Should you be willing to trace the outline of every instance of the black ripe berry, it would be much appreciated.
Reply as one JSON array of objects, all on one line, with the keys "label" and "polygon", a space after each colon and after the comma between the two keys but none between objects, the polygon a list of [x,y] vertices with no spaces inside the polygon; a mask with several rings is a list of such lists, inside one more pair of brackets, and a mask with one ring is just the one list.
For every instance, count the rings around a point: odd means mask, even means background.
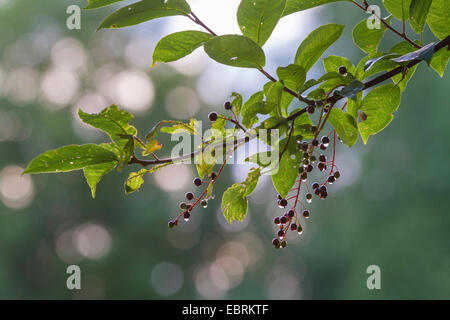
[{"label": "black ripe berry", "polygon": [[304,210],[303,213],[303,217],[307,219],[308,217],[309,219],[310,214],[311,213],[307,210]]},{"label": "black ripe berry", "polygon": [[340,66],[338,70],[340,71],[338,72],[344,75],[347,73],[347,68],[344,66]]},{"label": "black ripe berry", "polygon": [[326,162],[326,156],[322,154],[319,156],[319,161],[322,162]]},{"label": "black ripe berry", "polygon": [[307,151],[308,149],[308,143],[307,142],[303,142],[301,145],[301,149],[304,151]]},{"label": "black ripe berry", "polygon": [[216,172],[212,172],[210,176],[211,179],[214,180],[218,177],[217,176]]},{"label": "black ripe berry", "polygon": [[321,141],[323,144],[328,145],[330,142],[330,140],[327,136],[323,136],[321,139]]},{"label": "black ripe berry", "polygon": [[326,145],[322,143],[323,144],[320,144],[319,148],[322,150],[326,150],[327,148],[327,146]]},{"label": "black ripe berry", "polygon": [[335,179],[334,175],[332,175],[328,177],[327,181],[331,184],[335,182],[336,181],[336,177]]},{"label": "black ripe berry", "polygon": [[306,172],[311,172],[312,171],[314,167],[310,164],[306,167]]},{"label": "black ripe berry", "polygon": [[191,200],[194,198],[194,194],[191,192],[187,192],[185,195],[186,199],[190,201]]},{"label": "black ripe berry", "polygon": [[186,210],[183,214],[184,220],[187,221],[190,219],[190,213],[187,211]]},{"label": "black ripe berry", "polygon": [[312,143],[313,146],[317,147],[319,145],[319,141],[317,139],[313,139],[311,143]]},{"label": "black ripe berry", "polygon": [[281,195],[278,194],[277,197],[278,200],[281,200],[282,199]]},{"label": "black ripe berry", "polygon": [[272,241],[272,244],[277,248],[281,247],[280,246],[280,242],[278,238],[274,238]]},{"label": "black ripe berry", "polygon": [[318,196],[320,196],[320,192],[321,193],[319,188],[315,188],[317,189],[314,189],[314,193]]},{"label": "black ripe berry", "polygon": [[281,216],[283,217],[280,217],[280,222],[281,224],[285,224],[287,222],[287,218],[285,216]]},{"label": "black ripe berry", "polygon": [[282,222],[280,222],[280,217],[275,217],[274,219],[274,223],[277,225],[278,225]]},{"label": "black ripe berry", "polygon": [[208,116],[209,120],[214,122],[215,121],[217,120],[218,116],[219,115],[215,112],[210,112]]},{"label": "black ripe berry", "polygon": [[294,222],[293,225],[292,223],[290,228],[292,231],[296,231],[297,230],[297,226]]},{"label": "black ripe berry", "polygon": [[334,173],[334,176],[337,180],[340,176],[340,173],[341,172],[337,171]]},{"label": "black ripe berry", "polygon": [[278,236],[281,240],[283,238],[285,234],[283,230],[279,230],[277,236],[278,234]]},{"label": "black ripe berry", "polygon": [[323,191],[323,193],[321,190],[320,195],[320,197],[323,199],[327,198],[328,194],[327,191]]},{"label": "black ripe berry", "polygon": [[283,199],[279,200],[278,204],[280,208],[283,208],[287,206],[288,202],[286,199]]},{"label": "black ripe berry", "polygon": [[227,110],[231,110],[232,109],[232,105],[228,100],[226,103],[225,101],[224,108]]},{"label": "black ripe berry", "polygon": [[319,190],[321,191],[319,192],[326,192],[327,190],[328,189],[324,186],[321,186]]},{"label": "black ripe berry", "polygon": [[314,106],[308,106],[307,108],[307,112],[311,114],[312,114],[316,111],[315,110]]},{"label": "black ripe berry", "polygon": [[292,209],[287,212],[287,213],[290,218],[294,217],[295,214],[294,209],[293,211]]},{"label": "black ripe berry", "polygon": [[314,190],[320,187],[319,183],[316,182],[312,184],[312,187]]},{"label": "black ripe berry", "polygon": [[202,180],[201,179],[197,177],[197,179],[196,177],[193,181],[194,185],[199,186],[203,185],[202,184]]}]

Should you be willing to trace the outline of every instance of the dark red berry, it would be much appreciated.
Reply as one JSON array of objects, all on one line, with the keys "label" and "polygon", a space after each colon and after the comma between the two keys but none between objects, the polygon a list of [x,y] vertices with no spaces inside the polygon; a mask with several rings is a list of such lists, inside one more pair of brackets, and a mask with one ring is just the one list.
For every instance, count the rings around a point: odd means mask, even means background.
[{"label": "dark red berry", "polygon": [[228,100],[226,103],[225,101],[224,108],[227,110],[231,110],[232,109],[232,105]]},{"label": "dark red berry", "polygon": [[292,231],[296,231],[297,230],[297,226],[294,222],[293,224],[291,224],[290,228]]},{"label": "dark red berry", "polygon": [[320,187],[319,183],[316,182],[312,184],[312,187],[314,190]]},{"label": "dark red berry", "polygon": [[320,144],[319,148],[322,150],[326,150],[327,149],[326,145],[322,143],[323,144]]},{"label": "dark red berry", "polygon": [[209,120],[214,122],[215,121],[218,119],[218,114],[215,112],[210,112],[208,116]]},{"label": "dark red berry", "polygon": [[330,143],[330,139],[326,136],[324,136],[321,138],[321,142],[324,144],[328,144]]},{"label": "dark red berry", "polygon": [[344,75],[347,73],[347,68],[344,66],[340,66],[338,70],[340,71],[338,72]]},{"label": "dark red berry", "polygon": [[321,190],[320,195],[320,197],[323,199],[327,198],[328,194],[327,191],[323,191],[323,193]]},{"label": "dark red berry", "polygon": [[319,161],[322,162],[326,162],[326,156],[322,154],[319,156]]},{"label": "dark red berry", "polygon": [[315,110],[314,106],[308,106],[307,108],[307,112],[311,114],[312,114],[316,111]]},{"label": "dark red berry", "polygon": [[193,181],[194,185],[199,186],[203,185],[202,184],[202,180],[201,179],[197,177],[197,179],[196,177]]},{"label": "dark red berry", "polygon": [[318,164],[318,167],[320,171],[322,171],[326,170],[327,167],[325,163],[322,162]]},{"label": "dark red berry", "polygon": [[210,176],[211,179],[214,180],[218,177],[217,176],[216,172],[212,172]]},{"label": "dark red berry", "polygon": [[326,192],[327,190],[326,186],[321,186],[319,190],[321,191],[319,192]]},{"label": "dark red berry", "polygon": [[285,233],[284,232],[283,230],[279,230],[278,232],[278,236],[279,238],[283,238]]},{"label": "dark red berry", "polygon": [[282,199],[280,200],[279,201],[279,207],[283,208],[287,206],[288,202],[286,199]]},{"label": "dark red berry", "polygon": [[282,199],[281,195],[278,194],[277,196],[278,200],[281,200]]},{"label": "dark red berry", "polygon": [[309,218],[310,214],[311,213],[307,210],[304,210],[303,213],[302,212],[304,218]]},{"label": "dark red berry", "polygon": [[187,192],[185,195],[186,199],[190,201],[191,200],[194,198],[194,194],[191,192]]},{"label": "dark red berry", "polygon": [[310,164],[306,167],[306,172],[310,172],[313,171],[314,167]]},{"label": "dark red berry", "polygon": [[295,214],[294,209],[293,211],[292,209],[287,212],[287,213],[290,218],[294,217]]},{"label": "dark red berry", "polygon": [[272,243],[275,247],[279,247],[280,246],[280,242],[278,238],[274,238],[272,241]]},{"label": "dark red berry", "polygon": [[285,224],[288,220],[285,216],[281,216],[283,217],[280,217],[280,222],[281,224]]},{"label": "dark red berry", "polygon": [[308,150],[308,146],[309,146],[307,142],[303,142],[301,146],[301,148],[303,151],[307,151]]},{"label": "dark red berry", "polygon": [[320,194],[321,193],[319,188],[315,188],[317,189],[314,189],[314,192],[318,197]]},{"label": "dark red berry", "polygon": [[190,219],[190,213],[187,211],[186,210],[183,214],[183,216],[186,221]]},{"label": "dark red berry", "polygon": [[329,176],[327,180],[329,183],[334,183],[336,179],[334,176],[334,175],[330,176]]},{"label": "dark red berry", "polygon": [[280,217],[275,217],[274,219],[274,223],[277,225],[281,224],[280,223]]},{"label": "dark red berry", "polygon": [[319,141],[317,139],[313,139],[311,143],[312,143],[313,146],[317,147],[319,145]]}]

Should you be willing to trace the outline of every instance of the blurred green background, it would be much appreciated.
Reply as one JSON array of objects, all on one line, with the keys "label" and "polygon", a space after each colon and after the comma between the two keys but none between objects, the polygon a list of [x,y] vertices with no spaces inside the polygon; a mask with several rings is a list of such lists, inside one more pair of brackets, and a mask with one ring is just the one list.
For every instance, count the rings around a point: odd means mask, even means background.
[{"label": "blurred green background", "polygon": [[[78,107],[93,113],[115,102],[136,115],[135,123],[142,135],[161,119],[196,117],[204,121],[211,110],[222,110],[222,104],[233,89],[247,96],[266,82],[257,71],[234,69],[209,61],[201,49],[179,62],[150,68],[152,49],[164,34],[196,27],[178,16],[122,30],[95,32],[95,27],[113,8],[82,12],[82,30],[68,30],[66,8],[73,3],[84,7],[85,1],[58,1],[0,0],[0,298],[5,299],[132,299],[450,299],[450,207],[447,197],[450,190],[449,148],[450,86],[448,74],[442,79],[422,62],[407,89],[392,124],[364,146],[360,139],[354,148],[338,147],[336,160],[343,177],[330,188],[328,201],[312,201],[312,214],[302,236],[290,235],[288,249],[274,250],[270,242],[274,234],[273,217],[283,212],[276,207],[275,192],[266,176],[250,199],[249,215],[242,224],[227,225],[220,212],[220,194],[230,184],[244,180],[248,165],[228,166],[217,187],[217,198],[205,209],[198,209],[191,221],[169,231],[166,222],[175,214],[185,192],[193,189],[194,166],[183,166],[163,170],[147,178],[142,192],[124,196],[123,184],[128,172],[110,174],[99,184],[96,200],[92,199],[81,172],[58,175],[20,176],[21,171],[34,156],[46,150],[68,144],[106,141],[106,137],[81,124],[75,116]],[[352,44],[351,29],[367,15],[351,4],[338,3],[292,15],[282,20],[265,48],[268,59],[268,71],[275,74],[276,66],[290,64],[300,41],[317,26],[332,22],[346,24],[345,35],[326,53],[349,57],[355,65],[364,54]],[[239,0],[197,0],[190,2],[194,11],[218,33],[239,32],[234,16]],[[82,272],[82,289],[71,291],[66,288],[66,267],[72,264],[80,265]],[[378,265],[381,269],[381,290],[367,290],[368,265]],[[387,50],[400,40],[393,34],[387,33],[380,49]],[[319,76],[323,68],[319,62],[309,76]],[[436,41],[428,28],[424,36],[426,42]]]}]

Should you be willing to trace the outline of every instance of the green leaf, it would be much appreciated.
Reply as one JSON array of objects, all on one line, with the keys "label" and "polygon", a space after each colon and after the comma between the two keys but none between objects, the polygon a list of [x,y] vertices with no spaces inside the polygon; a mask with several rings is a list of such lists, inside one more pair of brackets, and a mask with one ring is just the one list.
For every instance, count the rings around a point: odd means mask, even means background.
[{"label": "green leaf", "polygon": [[162,149],[162,144],[161,144],[155,139],[151,139],[145,144],[145,148],[142,153],[143,156],[146,156],[159,150]]},{"label": "green leaf", "polygon": [[243,100],[242,95],[236,92],[233,92],[231,95],[232,101],[231,99],[231,104],[233,108],[233,113],[237,116],[239,116],[240,113],[242,108]]},{"label": "green leaf", "polygon": [[443,77],[445,69],[447,65],[450,58],[450,51],[446,48],[448,47],[445,47],[434,53],[433,57],[431,61],[430,66],[442,77]]},{"label": "green leaf", "polygon": [[261,167],[266,167],[270,165],[271,163],[271,151],[266,151],[264,152],[256,153],[252,155],[245,159],[245,162],[251,162],[257,164]]},{"label": "green leaf", "polygon": [[[423,31],[429,10],[433,0],[412,0],[410,7],[410,24],[412,28],[415,32],[419,34]],[[444,13],[439,13],[442,14]]]},{"label": "green leaf", "polygon": [[95,165],[88,166],[83,169],[86,180],[91,189],[92,197],[93,198],[95,198],[96,194],[96,188],[102,177],[114,169],[117,165],[117,161],[113,161],[113,162],[104,163]]},{"label": "green leaf", "polygon": [[382,54],[375,58],[370,59],[365,62],[364,65],[364,72],[368,72],[373,67],[378,64],[378,66],[383,65],[382,70],[380,70],[380,67],[378,67],[378,70],[383,71],[393,67],[396,66],[396,63],[391,61],[392,58],[396,58],[400,55],[396,53],[392,53],[390,54]]},{"label": "green leaf", "polygon": [[265,66],[265,56],[263,51],[260,46],[248,37],[237,35],[225,35],[221,36],[215,37],[205,43],[204,48],[209,57],[218,62],[227,65],[246,68],[255,68],[260,69]]},{"label": "green leaf", "polygon": [[293,64],[291,64],[285,67],[279,67],[277,70],[277,74],[279,78],[284,84],[284,85],[292,90],[297,91],[302,87],[306,79],[306,71],[300,66]]},{"label": "green leaf", "polygon": [[203,179],[206,174],[207,178],[212,172],[213,168],[216,163],[216,159],[212,156],[211,152],[200,152],[196,157],[195,162],[196,160],[196,166],[198,174],[201,180],[202,179]]},{"label": "green leaf", "polygon": [[[391,69],[399,65],[398,64],[389,60],[391,56],[386,56],[386,54],[380,52],[371,54],[368,55],[359,62],[356,71],[355,78],[361,81],[377,73]],[[396,54],[391,57],[395,56],[399,56],[401,54]],[[382,58],[385,56],[387,58]],[[367,69],[365,72],[365,67]]]},{"label": "green leaf", "polygon": [[110,5],[112,4],[124,0],[88,0],[88,6],[83,9],[94,9]]},{"label": "green leaf", "polygon": [[337,72],[330,72],[325,74],[318,79],[311,79],[306,82],[302,87],[300,90],[300,93],[302,93],[307,90],[311,88],[316,85],[328,80],[333,79],[340,78],[343,76]]},{"label": "green leaf", "polygon": [[[308,113],[304,113],[298,117],[294,120],[294,130],[293,134],[294,136],[298,135],[302,135],[305,139],[311,139],[314,137],[314,133],[310,130],[313,124]],[[290,113],[293,114],[301,109],[300,107],[299,109],[294,110]]]},{"label": "green leaf", "polygon": [[[301,162],[301,157],[302,153],[295,148],[297,144],[294,138],[292,137],[289,142],[288,147],[280,159],[276,173],[271,175],[273,185],[282,198],[287,197],[286,196],[294,185],[298,175],[298,167]],[[280,154],[282,151],[287,141],[287,138],[284,138],[280,143],[279,148]]]},{"label": "green leaf", "polygon": [[333,24],[327,24],[320,27],[311,32],[301,44],[298,49],[296,55],[295,60],[295,64],[303,67],[307,73],[312,67],[323,54],[341,35],[343,31],[344,27],[343,25]]},{"label": "green leaf", "polygon": [[[252,105],[257,103],[258,102],[263,102],[264,96],[264,94],[262,90],[251,95],[251,97],[246,101],[242,107],[241,113],[244,110],[250,108]],[[242,97],[241,98],[242,100]]]},{"label": "green leaf", "polygon": [[181,32],[173,33],[161,39],[156,46],[153,55],[153,60],[152,67],[158,62],[170,62],[178,60],[190,54],[196,49],[204,44],[205,42],[213,37],[211,34],[199,31],[183,31]]},{"label": "green leaf", "polygon": [[275,105],[276,108],[275,108],[271,114],[271,115],[275,115],[282,116],[281,104],[284,86],[283,82],[278,81],[271,84],[267,91],[266,97],[266,101]]},{"label": "green leaf", "polygon": [[242,184],[245,188],[243,194],[246,198],[247,197],[252,194],[256,187],[258,182],[261,175],[261,169],[259,168],[252,168],[248,175],[246,179]]},{"label": "green leaf", "polygon": [[446,0],[433,0],[428,14],[427,21],[430,28],[433,33],[441,40],[445,38],[450,35],[450,1]]},{"label": "green leaf", "polygon": [[347,68],[347,72],[353,75],[354,76],[356,72],[356,68],[352,64],[347,58],[337,56],[333,55],[330,55],[323,60],[324,68],[327,73],[330,72],[339,72],[339,67],[343,66]]},{"label": "green leaf", "polygon": [[124,139],[123,135],[137,135],[137,130],[132,126],[128,123],[134,118],[131,114],[123,110],[118,109],[117,105],[113,105],[107,108],[106,108],[97,114],[90,114],[86,113],[79,109],[78,114],[81,120],[86,123],[92,126],[105,132],[110,136],[112,141],[117,142]]},{"label": "green leaf", "polygon": [[[399,20],[402,20],[407,21],[409,18],[409,10],[411,2],[411,0],[383,0],[383,3],[386,8],[393,16]],[[402,5],[403,3],[403,7],[402,9]]]},{"label": "green leaf", "polygon": [[337,134],[341,139],[344,144],[350,147],[354,145],[358,138],[358,131],[357,124],[354,117],[347,113],[344,113],[341,109],[337,108],[333,108],[330,112],[328,120],[335,129]]},{"label": "green leaf", "polygon": [[367,118],[366,120],[359,123],[359,128],[361,136],[365,144],[367,143],[369,136],[377,133],[384,129],[393,119],[393,112],[397,110],[401,101],[401,93],[399,88],[393,84],[386,84],[378,87],[371,91],[362,101],[361,110],[366,114]]},{"label": "green leaf", "polygon": [[221,206],[224,216],[231,225],[234,220],[241,222],[243,221],[246,215],[247,211],[248,203],[247,199],[244,195],[246,188],[239,183],[234,184],[224,192],[222,199],[222,204]]},{"label": "green leaf", "polygon": [[356,121],[357,121],[358,115],[358,111],[360,108],[360,107],[362,100],[362,92],[358,92],[360,93],[356,94],[355,99],[347,99],[346,113],[353,117],[355,120]]},{"label": "green leaf", "polygon": [[[367,18],[358,23],[355,27],[352,32],[353,40],[358,47],[363,51],[370,54],[377,52],[378,47],[382,39],[387,28],[384,24],[381,24],[379,29],[375,28],[369,29],[367,25]],[[385,22],[390,23],[390,18]]]},{"label": "green leaf", "polygon": [[129,194],[138,191],[141,187],[144,182],[143,176],[147,173],[148,173],[148,169],[142,169],[138,172],[134,172],[130,173],[128,178],[125,183],[125,188],[126,194]]},{"label": "green leaf", "polygon": [[237,14],[237,18],[239,26],[243,34],[253,40],[262,47],[272,33],[279,20],[281,17],[285,7],[286,0],[280,0],[276,1],[270,0],[242,0],[239,6]]},{"label": "green leaf", "polygon": [[170,127],[164,127],[160,129],[160,131],[165,133],[174,134],[185,133],[193,135],[198,135],[199,133],[197,130],[198,125],[198,121],[192,118],[191,118],[189,123],[185,123],[180,121],[173,121],[169,120],[162,122],[165,123],[169,123],[173,125]]},{"label": "green leaf", "polygon": [[257,114],[268,114],[274,110],[275,110],[276,106],[274,103],[260,101],[262,102],[257,102],[251,105],[244,105],[244,107],[242,110],[242,123],[245,127],[250,128],[259,121],[258,120]]},{"label": "green leaf", "polygon": [[182,0],[143,0],[122,8],[108,16],[101,24],[97,30],[109,28],[121,28],[138,24],[161,17],[174,16],[178,15],[187,16],[192,11],[186,1]]},{"label": "green leaf", "polygon": [[286,5],[286,7],[283,13],[283,16],[286,16],[295,12],[301,11],[318,6],[334,2],[343,1],[350,1],[348,0],[287,0]]},{"label": "green leaf", "polygon": [[38,156],[32,160],[24,172],[24,174],[49,173],[65,172],[82,169],[88,166],[113,162],[117,162],[118,160],[116,154],[104,148],[94,144],[87,144],[85,145],[71,145],[48,151]]}]

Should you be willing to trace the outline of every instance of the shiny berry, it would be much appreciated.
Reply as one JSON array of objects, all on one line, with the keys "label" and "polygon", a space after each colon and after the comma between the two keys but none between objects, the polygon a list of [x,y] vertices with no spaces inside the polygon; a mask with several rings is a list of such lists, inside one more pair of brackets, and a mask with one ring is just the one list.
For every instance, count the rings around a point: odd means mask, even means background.
[{"label": "shiny berry", "polygon": [[314,114],[315,110],[314,106],[308,106],[307,108],[307,112],[311,114]]},{"label": "shiny berry", "polygon": [[194,198],[194,194],[191,192],[187,192],[185,195],[186,199],[190,201],[191,200]]},{"label": "shiny berry", "polygon": [[299,145],[302,141],[303,139],[303,136],[301,135],[297,135],[296,137],[296,141]]},{"label": "shiny berry", "polygon": [[287,218],[285,216],[281,216],[283,217],[280,217],[280,222],[281,224],[285,224],[287,222]]},{"label": "shiny berry", "polygon": [[322,162],[326,162],[326,156],[322,154],[319,156],[319,161]]},{"label": "shiny berry", "polygon": [[293,211],[292,209],[287,212],[287,213],[290,218],[294,217],[295,214],[294,209]]},{"label": "shiny berry", "polygon": [[330,139],[326,136],[324,136],[321,138],[321,142],[326,145],[330,143]]},{"label": "shiny berry", "polygon": [[286,199],[282,199],[280,200],[279,201],[279,207],[283,208],[287,206],[288,202]]},{"label": "shiny berry", "polygon": [[337,171],[334,173],[334,176],[337,180],[340,176],[340,173],[341,172]]},{"label": "shiny berry", "polygon": [[339,70],[339,74],[340,72],[343,76],[344,75],[347,73],[347,68],[344,66],[340,66],[338,70]]},{"label": "shiny berry", "polygon": [[303,213],[302,212],[304,218],[309,218],[310,214],[311,213],[307,210],[304,210]]},{"label": "shiny berry", "polygon": [[187,206],[188,205],[184,202],[181,202],[179,206],[180,206],[180,209],[185,210]]},{"label": "shiny berry", "polygon": [[319,148],[322,150],[326,150],[327,148],[327,146],[326,145],[322,143],[323,144],[320,144]]},{"label": "shiny berry", "polygon": [[317,147],[319,145],[319,141],[317,139],[313,139],[311,143],[312,143],[313,146]]},{"label": "shiny berry", "polygon": [[274,246],[279,248],[280,244],[280,242],[278,238],[274,238],[272,241],[272,243]]},{"label": "shiny berry", "polygon": [[226,103],[225,101],[224,108],[227,110],[231,110],[232,109],[232,105],[228,100]]},{"label": "shiny berry", "polygon": [[316,182],[312,184],[312,187],[314,190],[320,187],[319,183]]},{"label": "shiny berry", "polygon": [[285,233],[283,230],[279,230],[277,234],[280,239],[282,239],[284,237]]},{"label": "shiny berry", "polygon": [[309,146],[307,142],[303,142],[301,145],[301,149],[304,151],[307,151],[308,150],[308,146]]},{"label": "shiny berry", "polygon": [[184,220],[187,221],[190,219],[190,213],[187,211],[186,210],[183,214]]},{"label": "shiny berry", "polygon": [[278,225],[282,222],[280,222],[280,217],[275,217],[274,219],[274,223],[277,225]]},{"label": "shiny berry", "polygon": [[330,184],[334,183],[336,181],[336,177],[335,179],[334,175],[330,176],[329,176],[327,180]]},{"label": "shiny berry", "polygon": [[197,177],[197,179],[196,177],[193,181],[194,185],[199,186],[203,185],[202,184],[202,180],[201,179]]},{"label": "shiny berry", "polygon": [[310,164],[306,167],[306,172],[310,172],[313,171],[314,167]]},{"label": "shiny berry", "polygon": [[217,176],[216,172],[212,172],[210,176],[211,179],[214,180],[218,177]]},{"label": "shiny berry", "polygon": [[293,224],[291,224],[290,228],[292,231],[296,231],[297,230],[297,226],[294,222]]},{"label": "shiny berry", "polygon": [[287,246],[287,243],[284,239],[281,243],[281,247],[284,248]]},{"label": "shiny berry", "polygon": [[210,112],[208,116],[209,120],[214,122],[215,121],[218,119],[218,114],[215,112]]}]

